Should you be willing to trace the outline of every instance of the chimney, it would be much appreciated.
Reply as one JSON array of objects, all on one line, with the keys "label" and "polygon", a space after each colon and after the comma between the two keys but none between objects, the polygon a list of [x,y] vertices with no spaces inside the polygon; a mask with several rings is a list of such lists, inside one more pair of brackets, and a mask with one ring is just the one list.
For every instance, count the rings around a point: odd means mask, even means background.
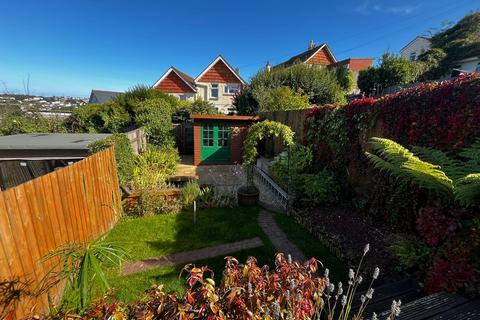
[{"label": "chimney", "polygon": [[313,41],[315,40],[310,40],[309,46],[308,49],[310,50],[315,48],[316,46],[315,42]]},{"label": "chimney", "polygon": [[266,71],[269,72],[271,71],[271,66],[269,62],[268,60],[265,66]]}]

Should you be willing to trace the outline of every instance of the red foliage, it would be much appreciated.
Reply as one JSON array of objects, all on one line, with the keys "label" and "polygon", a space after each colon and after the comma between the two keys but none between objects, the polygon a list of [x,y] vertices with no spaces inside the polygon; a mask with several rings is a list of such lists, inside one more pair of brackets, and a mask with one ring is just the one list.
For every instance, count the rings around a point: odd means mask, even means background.
[{"label": "red foliage", "polygon": [[356,114],[361,113],[368,112],[373,110],[374,104],[376,101],[376,99],[368,97],[369,98],[355,99],[345,106],[344,109],[347,117],[351,119]]},{"label": "red foliage", "polygon": [[426,243],[432,246],[438,246],[442,242],[448,239],[455,234],[455,232],[461,228],[461,226],[458,220],[452,217],[447,217],[439,207],[433,206],[421,208],[417,222],[417,227],[422,237],[425,239]]},{"label": "red foliage", "polygon": [[428,273],[425,282],[425,287],[428,292],[438,292],[440,291],[455,292],[460,290],[472,293],[472,292],[478,284],[478,280],[474,267],[466,261],[465,256],[454,260],[439,259],[435,261],[432,268]]}]

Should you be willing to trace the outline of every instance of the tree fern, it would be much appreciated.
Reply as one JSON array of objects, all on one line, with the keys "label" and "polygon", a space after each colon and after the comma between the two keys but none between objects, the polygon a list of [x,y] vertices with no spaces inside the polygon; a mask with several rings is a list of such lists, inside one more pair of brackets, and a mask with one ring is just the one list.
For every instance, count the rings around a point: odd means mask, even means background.
[{"label": "tree fern", "polygon": [[366,155],[376,168],[394,175],[403,180],[407,180],[424,188],[433,190],[443,195],[453,196],[453,181],[441,170],[440,166],[423,161],[401,145],[391,140],[383,138],[372,138],[370,142],[376,154],[366,152]]},{"label": "tree fern", "polygon": [[469,206],[480,199],[480,173],[473,174],[469,174],[465,177],[461,178],[455,182],[455,190],[454,188],[455,199],[465,206]]},{"label": "tree fern", "polygon": [[464,164],[458,160],[450,158],[445,152],[431,148],[425,147],[413,146],[412,150],[415,154],[419,156],[422,160],[439,166],[446,175],[453,180],[455,180],[465,176],[467,173]]},{"label": "tree fern", "polygon": [[475,142],[471,146],[464,149],[459,155],[468,160],[476,162],[478,164],[480,164],[480,138],[477,138]]}]

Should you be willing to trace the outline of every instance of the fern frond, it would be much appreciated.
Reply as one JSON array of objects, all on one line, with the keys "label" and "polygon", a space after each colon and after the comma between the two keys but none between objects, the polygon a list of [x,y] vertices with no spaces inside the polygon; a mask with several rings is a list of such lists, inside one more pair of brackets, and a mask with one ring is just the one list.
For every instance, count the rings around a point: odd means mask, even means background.
[{"label": "fern frond", "polygon": [[480,138],[477,138],[475,142],[470,146],[464,149],[459,155],[468,160],[476,162],[478,164],[480,164]]},{"label": "fern frond", "polygon": [[456,200],[460,202],[462,205],[469,206],[476,202],[480,201],[480,173],[473,173],[475,174],[470,174],[456,181],[455,186],[454,192]]},{"label": "fern frond", "polygon": [[465,176],[468,173],[465,169],[464,165],[459,161],[455,159],[450,158],[446,153],[439,150],[434,149],[426,147],[413,146],[412,150],[415,154],[419,156],[422,160],[439,166],[446,175],[453,180],[455,180]]},{"label": "fern frond", "polygon": [[453,192],[453,181],[442,171],[440,166],[429,163],[422,160],[407,149],[394,141],[388,139],[373,137],[370,142],[374,150],[378,155],[366,153],[367,157],[376,168],[387,172],[398,177],[402,180],[407,180],[424,188],[433,190],[447,196],[452,196]]}]

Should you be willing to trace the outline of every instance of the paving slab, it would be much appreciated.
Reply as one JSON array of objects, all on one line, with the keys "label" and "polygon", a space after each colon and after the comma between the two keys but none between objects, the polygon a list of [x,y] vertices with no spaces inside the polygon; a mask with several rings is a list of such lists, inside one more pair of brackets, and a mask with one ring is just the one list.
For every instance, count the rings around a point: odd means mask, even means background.
[{"label": "paving slab", "polygon": [[164,256],[156,257],[134,262],[130,262],[124,265],[122,272],[122,275],[127,275],[144,271],[160,267],[171,266],[185,264],[200,260],[206,259],[229,254],[243,250],[256,248],[263,246],[263,242],[260,238],[256,237],[250,239],[208,247],[196,250],[186,251]]}]

